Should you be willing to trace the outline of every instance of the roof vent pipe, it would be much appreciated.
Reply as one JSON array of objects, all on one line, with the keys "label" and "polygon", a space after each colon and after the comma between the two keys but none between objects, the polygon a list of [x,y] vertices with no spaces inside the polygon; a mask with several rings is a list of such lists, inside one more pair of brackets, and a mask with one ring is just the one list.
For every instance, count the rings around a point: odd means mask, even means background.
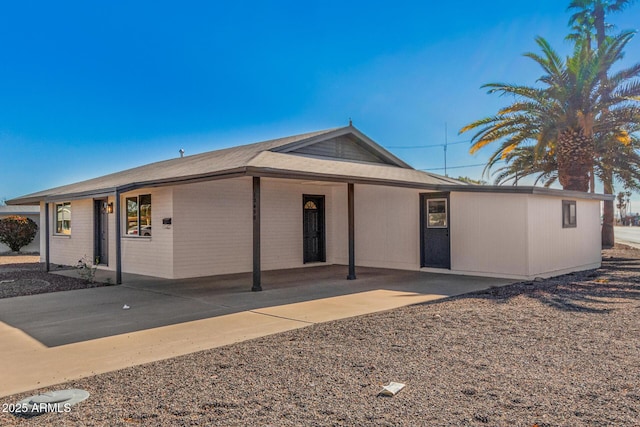
[{"label": "roof vent pipe", "polygon": [[184,157],[185,150],[181,148],[179,151],[181,159],[182,158]]}]

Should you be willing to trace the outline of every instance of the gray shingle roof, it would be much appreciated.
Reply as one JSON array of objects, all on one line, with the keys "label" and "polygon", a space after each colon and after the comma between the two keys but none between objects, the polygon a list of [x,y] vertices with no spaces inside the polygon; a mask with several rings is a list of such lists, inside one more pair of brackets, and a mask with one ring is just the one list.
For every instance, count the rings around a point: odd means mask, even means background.
[{"label": "gray shingle roof", "polygon": [[211,175],[225,171],[232,171],[243,167],[257,154],[263,151],[280,147],[333,132],[338,129],[330,129],[266,141],[224,149],[157,162],[99,177],[30,194],[8,201],[12,204],[26,204],[58,196],[104,193],[113,192],[117,188],[138,183],[150,183],[175,180],[182,178]]},{"label": "gray shingle roof", "polygon": [[419,187],[428,188],[433,186],[466,185],[460,181],[441,176],[412,169],[386,165],[350,162],[311,158],[298,155],[286,154],[263,151],[250,160],[247,165],[252,174],[265,176],[294,177],[313,179],[325,179],[335,181],[344,181],[387,184],[402,186]]},{"label": "gray shingle roof", "polygon": [[[169,185],[240,176],[255,176],[390,185],[440,191],[446,191],[559,195],[588,199],[610,200],[614,196],[587,193],[569,192],[538,187],[488,186],[470,185],[454,179],[413,169],[408,165],[353,127],[349,126],[308,133],[162,161],[92,179],[31,194],[7,201],[8,204],[17,205],[36,204],[44,200],[60,200],[101,196],[146,187]],[[295,153],[295,148],[349,133],[376,152],[387,164],[376,164],[325,158],[316,158]]]}]

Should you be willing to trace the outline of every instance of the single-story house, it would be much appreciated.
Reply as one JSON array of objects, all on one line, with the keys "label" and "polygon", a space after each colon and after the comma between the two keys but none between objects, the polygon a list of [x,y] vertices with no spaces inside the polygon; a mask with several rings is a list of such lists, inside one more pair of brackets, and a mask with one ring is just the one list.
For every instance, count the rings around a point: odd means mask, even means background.
[{"label": "single-story house", "polygon": [[416,170],[351,125],[167,160],[8,200],[11,205],[37,204],[41,205],[43,262],[74,265],[82,256],[91,256],[99,267],[115,271],[119,283],[123,272],[167,278],[183,278],[245,272],[253,272],[253,290],[261,290],[261,271],[332,264],[345,265],[345,275],[354,280],[358,266],[528,279],[594,268],[601,265],[600,202],[607,196],[534,187],[471,185],[443,176]]},{"label": "single-story house", "polygon": [[[40,226],[40,206],[26,205],[24,206],[0,206],[0,220],[12,216],[19,216],[28,218],[32,220]],[[21,252],[32,253],[38,253],[40,250],[40,228],[39,228],[32,242],[21,249]],[[11,252],[11,248],[0,242],[0,254],[4,253]]]}]

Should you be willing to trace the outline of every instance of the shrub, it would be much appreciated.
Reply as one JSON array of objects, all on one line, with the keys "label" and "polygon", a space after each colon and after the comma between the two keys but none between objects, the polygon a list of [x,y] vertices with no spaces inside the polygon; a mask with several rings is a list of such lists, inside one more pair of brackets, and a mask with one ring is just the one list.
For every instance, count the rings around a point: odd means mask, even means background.
[{"label": "shrub", "polygon": [[38,230],[38,225],[32,220],[28,218],[19,216],[10,216],[0,220],[0,242],[8,246],[12,251],[17,252],[23,247],[32,242]]},{"label": "shrub", "polygon": [[92,264],[87,255],[84,255],[78,262],[78,263],[75,267],[79,274],[81,278],[90,282],[91,283],[95,283],[95,275],[97,270],[96,266]]}]

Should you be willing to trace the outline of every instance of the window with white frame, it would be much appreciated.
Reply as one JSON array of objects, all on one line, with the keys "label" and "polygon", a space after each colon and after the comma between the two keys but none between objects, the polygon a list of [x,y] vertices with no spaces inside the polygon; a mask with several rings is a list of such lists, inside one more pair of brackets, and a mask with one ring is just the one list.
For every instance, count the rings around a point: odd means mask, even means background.
[{"label": "window with white frame", "polygon": [[55,234],[66,235],[71,235],[71,202],[66,202],[64,203],[55,203],[55,222],[56,226],[55,230]]},{"label": "window with white frame", "polygon": [[576,200],[562,200],[562,220],[563,228],[577,228],[577,219]]},{"label": "window with white frame", "polygon": [[129,236],[137,236],[150,237],[152,232],[151,227],[152,214],[151,205],[151,195],[147,194],[148,195],[142,195],[126,197],[126,234]]}]

